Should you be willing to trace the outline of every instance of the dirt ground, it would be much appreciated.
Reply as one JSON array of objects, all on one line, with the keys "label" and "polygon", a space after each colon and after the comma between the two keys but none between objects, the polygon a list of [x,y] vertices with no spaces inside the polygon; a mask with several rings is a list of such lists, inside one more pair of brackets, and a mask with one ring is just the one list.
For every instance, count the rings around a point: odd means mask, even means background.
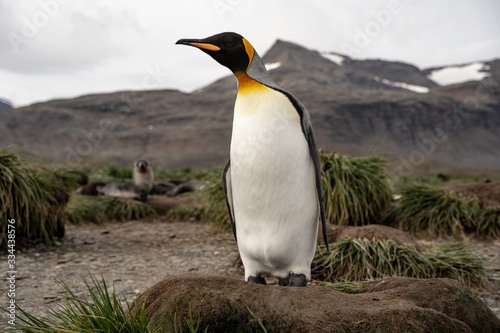
[{"label": "dirt ground", "polygon": [[[158,218],[146,221],[113,222],[98,226],[90,224],[67,226],[65,238],[54,247],[38,246],[16,251],[17,278],[16,283],[16,302],[29,313],[36,315],[47,315],[49,307],[56,308],[62,299],[56,295],[61,288],[54,278],[60,278],[78,295],[88,295],[83,278],[89,279],[89,274],[99,277],[103,274],[111,292],[113,284],[117,293],[131,302],[140,293],[157,282],[169,276],[194,272],[223,275],[244,279],[241,270],[233,265],[237,250],[231,232],[216,232],[210,225],[191,222],[168,222]],[[492,260],[489,267],[490,290],[478,292],[481,297],[500,319],[500,241],[481,241],[475,243],[475,248]],[[7,255],[3,252],[0,257],[3,267],[7,267]],[[1,287],[2,294],[6,290],[7,284],[6,279]],[[5,306],[6,297],[1,295],[2,306]],[[4,321],[6,315],[2,313],[0,322]]]},{"label": "dirt ground", "polygon": [[[16,303],[29,313],[37,315],[48,315],[48,307],[56,308],[61,299],[56,293],[61,289],[55,278],[60,278],[78,295],[88,295],[83,278],[90,280],[89,274],[100,278],[102,274],[111,292],[113,283],[118,295],[124,295],[129,302],[136,298],[138,294],[157,282],[169,276],[190,272],[199,272],[235,276],[240,276],[239,270],[232,265],[237,249],[230,233],[216,233],[209,225],[186,222],[165,222],[159,219],[148,221],[115,222],[98,225],[89,224],[81,225],[67,225],[66,236],[54,247],[38,246],[16,251],[17,274],[16,287]],[[7,257],[3,252],[0,260],[7,265]],[[2,307],[6,298],[2,295]],[[2,294],[7,284],[2,285]],[[0,322],[5,318],[2,313]]]},{"label": "dirt ground", "polygon": [[471,198],[477,198],[484,206],[489,207],[495,207],[500,206],[500,182],[490,182],[492,183],[472,184],[452,184],[444,187],[444,190],[450,191],[462,194],[463,196]]}]

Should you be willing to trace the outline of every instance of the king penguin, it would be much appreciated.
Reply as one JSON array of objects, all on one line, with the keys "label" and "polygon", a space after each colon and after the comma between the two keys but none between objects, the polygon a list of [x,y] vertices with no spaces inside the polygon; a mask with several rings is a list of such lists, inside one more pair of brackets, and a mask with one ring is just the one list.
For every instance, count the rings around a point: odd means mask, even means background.
[{"label": "king penguin", "polygon": [[319,155],[308,112],[294,96],[274,82],[269,75],[261,58],[247,40],[237,33],[226,32],[202,39],[180,39],[175,43],[196,47],[233,72],[238,82],[238,90],[235,104],[229,160],[223,172],[223,185],[233,233],[236,240],[245,270],[245,280],[251,283],[266,284],[264,277],[271,276],[277,279],[280,285],[291,286],[306,286],[311,277],[311,265],[315,252],[318,229],[318,220],[321,219],[324,242],[328,248]]}]

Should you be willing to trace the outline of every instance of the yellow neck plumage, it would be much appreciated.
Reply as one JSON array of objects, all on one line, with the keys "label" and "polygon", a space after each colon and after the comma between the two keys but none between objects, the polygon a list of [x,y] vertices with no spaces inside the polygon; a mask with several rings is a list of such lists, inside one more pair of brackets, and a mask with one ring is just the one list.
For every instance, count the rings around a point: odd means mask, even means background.
[{"label": "yellow neck plumage", "polygon": [[245,72],[243,72],[236,74],[239,84],[238,94],[254,93],[260,90],[264,89],[268,89],[266,86],[249,77],[246,73],[250,66],[255,53],[254,49],[250,43],[243,37],[243,43],[245,47],[245,50],[249,58],[249,63],[247,67]]}]

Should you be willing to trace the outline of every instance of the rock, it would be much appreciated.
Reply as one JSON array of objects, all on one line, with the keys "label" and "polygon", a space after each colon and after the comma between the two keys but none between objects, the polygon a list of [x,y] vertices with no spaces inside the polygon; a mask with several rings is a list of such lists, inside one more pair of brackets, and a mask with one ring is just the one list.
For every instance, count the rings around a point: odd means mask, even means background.
[{"label": "rock", "polygon": [[139,295],[132,305],[132,311],[144,307],[145,314],[150,317],[152,325],[159,324],[164,325],[167,330],[174,331],[173,323],[175,318],[177,325],[181,322],[185,331],[190,311],[195,325],[198,319],[203,331],[207,326],[211,332],[249,332],[260,331],[259,325],[246,306],[253,311],[269,332],[451,332],[500,332],[500,321],[483,302],[471,294],[468,288],[455,280],[447,279],[436,279],[424,280],[408,278],[391,278],[371,283],[359,294],[344,294],[319,286],[309,286],[305,288],[297,288],[249,284],[241,280],[224,276],[191,274],[171,277],[157,283]]},{"label": "rock", "polygon": [[[375,224],[357,227],[328,224],[327,234],[329,243],[349,238],[384,240],[393,240],[397,245],[409,244],[415,246],[416,249],[421,252],[424,250],[423,246],[419,244],[413,236],[408,233],[395,228],[382,225],[377,225]],[[323,244],[321,229],[318,233],[318,243]]]}]

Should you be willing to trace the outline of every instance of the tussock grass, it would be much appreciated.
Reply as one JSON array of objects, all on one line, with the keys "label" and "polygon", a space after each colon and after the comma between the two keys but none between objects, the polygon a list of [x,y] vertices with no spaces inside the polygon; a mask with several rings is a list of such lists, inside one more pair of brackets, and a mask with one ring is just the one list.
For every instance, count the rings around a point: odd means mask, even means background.
[{"label": "tussock grass", "polygon": [[392,241],[366,240],[360,239],[345,239],[330,244],[330,253],[326,252],[324,248],[318,248],[314,261],[314,275],[318,277],[323,276],[325,278],[319,280],[334,281],[356,281],[368,279],[374,279],[389,276],[402,276],[423,278],[431,275],[430,268],[431,264],[426,257],[419,252],[412,245],[404,245],[400,246]]},{"label": "tussock grass", "polygon": [[380,221],[386,213],[391,199],[392,193],[385,169],[387,163],[385,159],[375,154],[369,154],[365,156],[351,159],[337,153],[329,154],[320,153],[322,175],[324,190],[326,217],[329,222],[340,225],[364,225]]},{"label": "tussock grass", "polygon": [[0,239],[0,246],[4,246],[6,241],[6,231],[8,219],[15,219],[16,235],[18,239],[25,238],[31,240],[41,240],[50,244],[55,237],[64,235],[64,226],[61,217],[69,198],[69,193],[74,184],[74,178],[62,170],[52,171],[36,165],[30,164],[20,155],[11,151],[0,150],[0,228],[2,232]]},{"label": "tussock grass", "polygon": [[477,221],[477,233],[481,236],[492,237],[490,238],[500,239],[500,207],[484,207]]},{"label": "tussock grass", "polygon": [[106,170],[106,175],[114,179],[118,179],[125,180],[132,179],[133,175],[133,167],[131,166],[123,167],[113,166],[109,166]]},{"label": "tussock grass", "polygon": [[215,167],[215,168],[199,171],[194,171],[187,169],[176,172],[170,172],[167,174],[174,175],[178,174],[187,176],[186,178],[203,182],[205,185],[201,191],[195,194],[199,200],[195,200],[196,204],[188,205],[180,205],[169,210],[165,216],[167,220],[174,221],[182,220],[185,221],[190,220],[207,222],[211,224],[220,230],[231,230],[231,224],[229,220],[229,215],[227,211],[224,193],[224,189],[222,185],[222,167]]},{"label": "tussock grass", "polygon": [[230,230],[231,228],[229,216],[227,209],[222,181],[222,169],[213,169],[213,172],[206,176],[207,186],[203,194],[203,196],[207,203],[206,208],[202,211],[201,220],[210,222],[217,228],[221,230]]},{"label": "tussock grass", "polygon": [[219,171],[219,169],[222,174],[222,168],[218,167],[208,169],[194,170],[190,168],[186,168],[178,170],[167,169],[161,166],[154,167],[155,176],[159,179],[181,179],[189,181],[201,181],[212,178],[214,171]]},{"label": "tussock grass", "polygon": [[[22,316],[17,316],[16,324],[13,328],[13,331],[35,332],[79,332],[84,333],[89,332],[125,332],[136,333],[162,332],[162,330],[148,327],[148,320],[144,312],[144,309],[140,309],[136,312],[132,313],[128,302],[123,306],[113,289],[112,295],[109,294],[107,285],[103,278],[101,282],[92,276],[90,284],[84,279],[90,297],[79,297],[61,280],[57,280],[63,289],[60,295],[63,299],[63,303],[56,309],[51,309],[50,313],[53,318],[39,317],[32,315],[17,307],[18,311]],[[3,311],[8,311],[4,307]]]},{"label": "tussock grass", "polygon": [[103,200],[100,198],[92,196],[73,194],[70,198],[69,202],[65,210],[64,219],[68,222],[74,224],[88,223],[101,224],[105,222],[107,217],[106,211],[109,200]]},{"label": "tussock grass", "polygon": [[442,244],[434,246],[431,250],[421,253],[410,245],[399,245],[392,241],[388,240],[346,239],[329,244],[331,252],[327,252],[323,245],[318,247],[314,258],[312,274],[313,278],[328,282],[349,281],[360,281],[395,276],[401,277],[430,278],[446,277],[455,279],[470,286],[481,286],[483,281],[485,260],[477,254],[471,251],[468,245],[460,243],[454,244]]},{"label": "tussock grass", "polygon": [[169,211],[166,216],[168,220],[196,220],[210,223],[219,230],[229,230],[231,229],[229,217],[226,204],[222,181],[222,176],[223,168],[219,167],[214,167],[216,168],[209,169],[202,173],[199,172],[195,174],[198,178],[196,179],[205,182],[205,188],[198,194],[199,200],[196,202],[202,202],[202,205],[182,205],[174,208]]},{"label": "tussock grass", "polygon": [[485,272],[485,267],[486,260],[481,257],[476,253],[472,251],[470,243],[442,243],[435,245],[428,251],[425,254],[433,266],[433,273],[438,277],[446,277],[458,280],[469,286],[482,286]]},{"label": "tussock grass", "polygon": [[433,186],[418,184],[409,184],[400,189],[401,197],[395,210],[394,214],[399,222],[399,227],[404,230],[414,233],[425,230],[432,236],[447,236],[451,235],[456,237],[463,238],[468,233],[475,233],[476,236],[487,236],[495,238],[500,238],[500,207],[483,207],[477,199],[473,198],[467,198],[457,193],[445,191]]},{"label": "tussock grass", "polygon": [[120,221],[126,221],[136,219],[142,219],[151,216],[155,215],[156,213],[152,207],[139,201],[133,200],[127,200],[111,199],[108,203],[106,213],[109,219]]},{"label": "tussock grass", "polygon": [[141,219],[152,216],[156,214],[152,207],[139,201],[131,200],[121,200],[113,198],[89,196],[83,195],[73,194],[65,211],[64,217],[66,221],[74,224],[85,223],[90,223],[101,224],[109,220],[122,221],[126,221],[136,219]]}]

